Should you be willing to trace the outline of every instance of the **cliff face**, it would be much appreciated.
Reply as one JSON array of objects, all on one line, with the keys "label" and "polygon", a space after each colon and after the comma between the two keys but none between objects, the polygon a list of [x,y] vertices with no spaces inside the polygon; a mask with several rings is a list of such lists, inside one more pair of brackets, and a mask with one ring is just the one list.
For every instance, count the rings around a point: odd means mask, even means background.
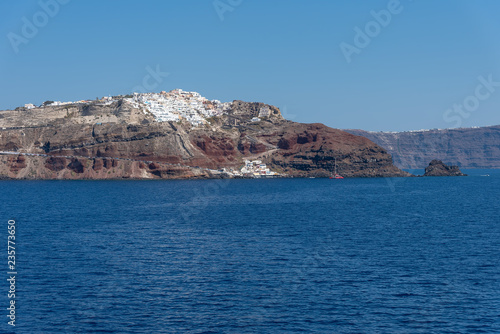
[{"label": "cliff face", "polygon": [[[392,160],[385,150],[367,139],[318,124],[301,124],[284,120],[278,108],[260,103],[234,101],[226,114],[208,119],[208,123],[195,128],[188,121],[170,122],[157,122],[151,114],[135,108],[121,100],[108,105],[89,104],[37,108],[28,110],[0,111],[0,177],[4,178],[61,179],[152,178],[199,178],[220,177],[215,171],[222,168],[241,169],[244,159],[264,161],[273,170],[293,176],[327,176],[333,171],[336,159],[338,172],[347,177],[409,176],[392,165]],[[265,107],[268,115],[258,121],[252,121]],[[11,154],[18,151],[25,154]]]},{"label": "cliff face", "polygon": [[278,169],[290,174],[300,176],[311,176],[326,177],[331,175],[337,164],[337,172],[346,177],[373,177],[396,176],[408,176],[407,173],[401,171],[392,164],[392,160],[385,150],[374,144],[366,138],[352,135],[340,130],[330,128],[322,124],[310,124],[290,123],[280,129],[268,141],[278,148],[266,161]]},{"label": "cliff face", "polygon": [[401,168],[425,168],[428,162],[434,159],[441,159],[447,164],[457,165],[463,168],[491,168],[500,167],[500,126],[489,127],[422,131],[393,133],[377,132],[369,132],[361,130],[344,130],[350,133],[368,138],[385,149],[392,155],[395,165]]}]

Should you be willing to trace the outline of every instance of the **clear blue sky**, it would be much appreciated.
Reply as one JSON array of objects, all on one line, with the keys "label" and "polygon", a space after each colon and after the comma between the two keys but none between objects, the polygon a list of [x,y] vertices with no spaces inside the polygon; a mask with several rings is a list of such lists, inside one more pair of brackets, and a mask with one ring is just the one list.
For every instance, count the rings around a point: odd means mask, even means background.
[{"label": "clear blue sky", "polygon": [[[378,30],[370,11],[388,10],[390,1],[324,1],[215,0],[232,7],[219,16],[212,0],[152,1],[70,1],[60,7],[54,16],[45,15],[39,1],[4,1],[0,3],[0,109],[8,109],[28,103],[39,104],[46,100],[78,100],[131,92],[148,74],[147,67],[170,73],[153,87],[155,91],[179,88],[196,91],[211,99],[258,101],[279,106],[287,118],[301,122],[321,122],[333,127],[391,131],[500,124],[500,87],[480,87],[479,75],[500,82],[500,0],[463,1],[401,0],[389,23]],[[348,64],[340,46],[342,42],[355,46],[355,26],[365,30],[367,24],[373,29],[370,44],[359,49]],[[23,31],[24,18],[39,25],[38,32]],[[470,112],[445,111],[467,100]],[[26,39],[22,42],[12,43],[14,35]],[[57,0],[41,0],[49,3]]]}]

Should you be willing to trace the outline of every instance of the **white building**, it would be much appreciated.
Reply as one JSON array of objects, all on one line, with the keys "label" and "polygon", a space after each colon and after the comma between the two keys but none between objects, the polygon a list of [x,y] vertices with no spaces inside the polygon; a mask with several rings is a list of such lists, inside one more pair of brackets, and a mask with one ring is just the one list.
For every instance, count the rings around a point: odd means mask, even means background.
[{"label": "white building", "polygon": [[250,160],[246,160],[244,161],[245,165],[241,168],[241,174],[244,175],[250,175],[255,177],[268,176],[273,176],[278,175],[278,174],[272,171],[264,164],[260,160],[248,161]]},{"label": "white building", "polygon": [[126,98],[125,101],[131,104],[136,108],[141,109],[146,113],[151,112],[159,122],[168,121],[177,121],[183,119],[189,121],[192,125],[197,126],[207,123],[206,118],[217,116],[224,114],[227,110],[231,108],[231,103],[222,103],[217,100],[209,101],[196,92],[188,92],[181,89],[175,89],[169,92],[162,92],[158,94],[154,93],[134,93],[132,98]]},{"label": "white building", "polygon": [[269,107],[265,106],[265,107],[260,108],[259,115],[257,116],[262,117],[266,117],[270,116],[270,111]]}]

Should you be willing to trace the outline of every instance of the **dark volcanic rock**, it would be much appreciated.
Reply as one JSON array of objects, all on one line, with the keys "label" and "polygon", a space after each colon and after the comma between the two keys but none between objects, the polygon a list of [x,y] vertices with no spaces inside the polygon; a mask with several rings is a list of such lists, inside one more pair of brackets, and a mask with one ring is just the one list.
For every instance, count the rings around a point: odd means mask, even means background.
[{"label": "dark volcanic rock", "polygon": [[45,167],[50,170],[53,171],[57,172],[62,170],[66,168],[66,159],[62,157],[50,157],[45,160]]},{"label": "dark volcanic rock", "polygon": [[85,167],[84,165],[79,159],[73,158],[69,164],[68,164],[67,168],[76,173],[83,173],[85,169]]},{"label": "dark volcanic rock", "polygon": [[160,168],[160,165],[157,163],[150,163],[148,166],[149,169],[152,170],[156,170]]},{"label": "dark volcanic rock", "polygon": [[102,159],[93,159],[93,164],[92,169],[96,171],[99,171],[103,169],[104,164]]},{"label": "dark volcanic rock", "polygon": [[103,163],[104,168],[109,169],[116,167],[117,167],[118,163],[116,160],[117,159],[105,159],[104,158]]},{"label": "dark volcanic rock", "polygon": [[429,166],[425,168],[425,172],[424,176],[466,176],[468,175],[462,173],[459,168],[458,166],[448,166],[441,161],[439,160],[432,160],[429,165]]},{"label": "dark volcanic rock", "polygon": [[8,161],[9,161],[9,163],[10,171],[17,174],[18,172],[27,167],[26,160],[25,156],[21,155],[16,156],[18,157],[10,157]]}]

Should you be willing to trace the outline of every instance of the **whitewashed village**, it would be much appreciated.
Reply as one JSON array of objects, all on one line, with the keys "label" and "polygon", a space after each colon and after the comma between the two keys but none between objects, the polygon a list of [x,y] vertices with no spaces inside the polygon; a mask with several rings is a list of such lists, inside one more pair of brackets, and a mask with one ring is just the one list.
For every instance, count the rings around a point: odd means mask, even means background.
[{"label": "whitewashed village", "polygon": [[[144,112],[152,114],[158,122],[176,121],[186,120],[195,127],[200,126],[207,123],[208,118],[225,114],[231,107],[232,102],[222,102],[218,100],[210,100],[202,96],[197,92],[184,91],[181,89],[175,89],[169,92],[163,91],[159,93],[134,93],[130,95],[113,97],[109,96],[104,97],[98,100],[85,100],[61,102],[62,101],[47,101],[38,107],[62,106],[95,103],[98,105],[109,105],[120,100],[130,104],[131,106]],[[258,116],[251,119],[252,122],[258,122],[263,117],[269,116],[270,112],[269,107],[262,107]],[[38,108],[33,104],[24,104],[24,108],[29,109]]]},{"label": "whitewashed village", "polygon": [[[175,122],[183,120],[187,120],[194,128],[208,123],[207,119],[211,117],[220,116],[227,113],[231,106],[232,102],[222,102],[218,100],[210,100],[202,96],[197,92],[184,91],[181,89],[175,89],[169,92],[163,91],[159,93],[134,93],[130,95],[113,97],[107,96],[97,100],[85,100],[61,102],[62,101],[48,101],[38,107],[44,107],[73,105],[95,103],[98,105],[110,105],[121,100],[131,105],[133,108],[141,110],[146,114],[151,113],[157,122]],[[223,168],[219,170],[215,170],[204,168],[199,168],[209,171],[213,174],[231,178],[267,178],[282,177],[286,175],[272,171],[260,160],[245,160],[243,166],[240,170]],[[268,107],[263,107],[259,112],[258,117],[253,117],[250,122],[257,122],[261,121],[261,117],[269,117],[270,111]],[[33,104],[25,104],[23,108],[30,109],[38,108]]]}]

